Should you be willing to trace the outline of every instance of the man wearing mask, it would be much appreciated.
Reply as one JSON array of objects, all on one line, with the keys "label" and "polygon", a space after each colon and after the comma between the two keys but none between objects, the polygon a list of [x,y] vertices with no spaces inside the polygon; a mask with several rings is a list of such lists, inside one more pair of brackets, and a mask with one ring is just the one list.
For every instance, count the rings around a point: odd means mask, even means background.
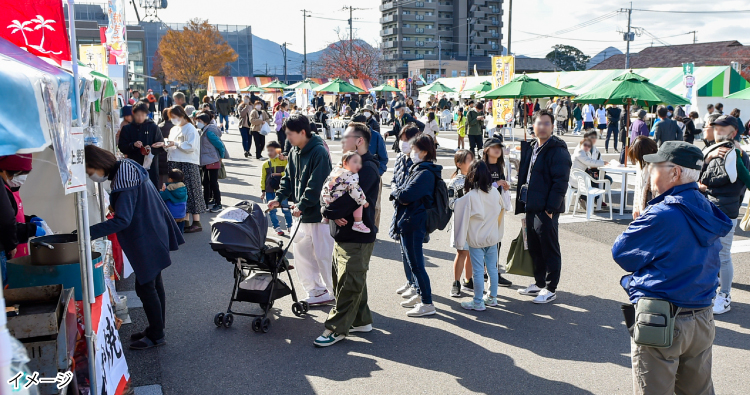
[{"label": "man wearing mask", "polygon": [[565,210],[564,204],[572,162],[566,143],[556,136],[552,136],[554,117],[550,111],[542,109],[537,116],[534,125],[535,139],[529,144],[522,144],[522,149],[518,177],[519,191],[516,198],[516,214],[526,213],[526,220],[528,248],[533,261],[535,282],[524,289],[517,291],[522,295],[535,296],[532,302],[540,304],[552,302],[556,299],[556,289],[560,279],[561,267],[561,257],[558,230],[559,215]]},{"label": "man wearing mask", "polygon": [[[265,160],[262,156],[262,152],[265,146],[265,136],[260,133],[263,124],[270,122],[271,117],[262,107],[261,99],[257,99],[253,104],[253,108],[249,116],[249,127],[252,138],[256,146],[255,153],[255,158],[258,160]],[[247,149],[245,153],[246,157],[250,156],[249,150],[251,145],[248,139]],[[245,97],[243,104],[248,102],[249,98]],[[245,141],[243,136],[243,146]]]},{"label": "man wearing mask", "polygon": [[223,130],[228,132],[229,126],[229,114],[231,111],[230,103],[225,94],[221,92],[219,97],[216,101],[216,109],[219,116],[219,127],[224,122]]},{"label": "man wearing mask", "polygon": [[425,127],[424,123],[417,120],[410,114],[406,113],[406,108],[405,104],[399,101],[395,104],[393,108],[395,113],[394,124],[393,129],[384,136],[382,137],[386,138],[389,136],[398,136],[403,126],[412,123],[416,124],[421,131],[423,131]]},{"label": "man wearing mask", "polygon": [[160,114],[166,109],[172,106],[173,104],[172,98],[169,95],[167,90],[166,89],[162,91],[162,95],[159,99],[158,102],[158,110]]},{"label": "man wearing mask", "polygon": [[677,124],[677,122],[669,118],[669,112],[667,108],[662,107],[657,110],[657,114],[660,118],[659,122],[655,126],[654,138],[658,146],[660,146],[667,141],[683,141],[683,133]]},{"label": "man wearing mask", "polygon": [[[118,145],[118,149],[130,159],[147,168],[150,180],[158,190],[161,188],[159,173],[159,155],[166,155],[164,148],[164,139],[158,125],[152,120],[148,118],[148,105],[144,102],[140,102],[132,108],[133,122],[124,126],[120,134]],[[155,155],[151,159],[151,164],[145,163],[149,153]]]}]

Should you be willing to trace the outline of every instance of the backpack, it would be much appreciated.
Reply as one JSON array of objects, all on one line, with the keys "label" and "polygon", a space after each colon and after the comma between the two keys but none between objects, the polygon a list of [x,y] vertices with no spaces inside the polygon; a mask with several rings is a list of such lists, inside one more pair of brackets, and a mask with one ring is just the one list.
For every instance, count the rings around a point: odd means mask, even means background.
[{"label": "backpack", "polygon": [[427,211],[426,227],[429,234],[437,230],[444,230],[450,221],[452,214],[452,210],[450,210],[448,200],[448,189],[446,184],[441,177],[436,177],[436,182],[433,194],[434,201],[431,207]]},{"label": "backpack", "polygon": [[270,189],[274,191],[278,190],[280,188],[281,176],[274,176],[271,174],[275,171],[275,167],[272,164],[270,160],[268,162],[268,167],[266,181],[266,189]]}]

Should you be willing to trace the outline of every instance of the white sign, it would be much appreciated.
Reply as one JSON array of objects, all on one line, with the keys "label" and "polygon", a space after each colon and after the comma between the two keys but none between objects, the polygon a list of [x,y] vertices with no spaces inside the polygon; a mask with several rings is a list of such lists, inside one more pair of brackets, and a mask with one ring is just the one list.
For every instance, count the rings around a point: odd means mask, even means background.
[{"label": "white sign", "polygon": [[[97,302],[100,312],[97,331],[96,332],[96,351],[95,356],[97,361],[96,365],[97,383],[100,387],[99,394],[105,394],[118,395],[124,393],[125,384],[129,379],[129,373],[118,331],[115,325],[115,320],[114,309],[110,301],[109,289],[105,287],[104,293],[97,298]],[[92,306],[92,314],[96,309],[96,304]]]},{"label": "white sign", "polygon": [[105,33],[106,41],[110,56],[114,57],[117,65],[127,65],[128,54],[126,38],[125,15],[125,4],[123,0],[108,0],[108,25]]},{"label": "white sign", "polygon": [[84,135],[83,128],[79,127],[72,127],[71,130],[69,149],[71,153],[68,164],[69,174],[70,177],[65,185],[65,194],[86,191],[87,175],[85,171],[84,150]]}]

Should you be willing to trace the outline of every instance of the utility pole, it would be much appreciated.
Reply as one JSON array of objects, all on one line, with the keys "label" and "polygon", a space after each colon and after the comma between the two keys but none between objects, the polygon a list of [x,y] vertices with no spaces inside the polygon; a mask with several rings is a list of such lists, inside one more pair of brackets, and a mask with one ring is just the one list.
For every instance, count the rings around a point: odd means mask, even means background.
[{"label": "utility pole", "polygon": [[693,44],[696,44],[697,42],[696,35],[697,31],[692,31],[688,32],[688,34],[692,33],[693,35]]},{"label": "utility pole", "polygon": [[348,20],[350,33],[349,35],[350,47],[350,59],[354,58],[353,57],[353,19],[352,21],[353,15],[352,17],[353,7],[349,5],[349,11],[350,15]]},{"label": "utility pole", "polygon": [[306,19],[309,15],[307,14],[308,10],[302,9],[303,15],[303,62],[304,68],[303,79],[307,79],[307,70],[306,49]]},{"label": "utility pole", "polygon": [[287,44],[289,43],[284,42],[280,47],[283,53],[284,61],[284,83],[286,84],[288,83],[287,72]]},{"label": "utility pole", "polygon": [[467,9],[467,39],[467,46],[466,50],[467,62],[467,68],[466,76],[467,78],[470,74],[470,42],[469,27],[471,19],[471,18],[468,17],[468,7]]},{"label": "utility pole", "polygon": [[441,78],[442,72],[441,65],[442,67],[441,60],[441,39],[439,35],[438,38],[438,78]]},{"label": "utility pole", "polygon": [[512,20],[512,0],[509,0],[508,21],[508,31],[507,50],[507,54],[508,56],[512,55],[511,50],[511,36],[512,28],[511,30]]},{"label": "utility pole", "polygon": [[632,2],[630,3],[630,7],[628,10],[628,21],[626,37],[626,63],[625,68],[628,69],[630,68],[630,42],[632,41],[631,30],[631,22],[632,6]]}]

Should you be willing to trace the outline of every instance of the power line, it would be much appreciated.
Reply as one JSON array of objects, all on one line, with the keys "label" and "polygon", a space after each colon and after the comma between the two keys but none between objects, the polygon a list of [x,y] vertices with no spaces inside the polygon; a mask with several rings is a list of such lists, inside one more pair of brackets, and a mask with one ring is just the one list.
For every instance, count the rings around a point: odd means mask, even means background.
[{"label": "power line", "polygon": [[[600,22],[611,18],[619,14],[619,11],[614,11],[609,13],[602,15],[596,18],[592,19],[571,27],[564,29],[545,35],[539,35],[542,36],[555,36],[567,33],[587,27],[596,24]],[[545,37],[535,37],[516,41],[516,43],[523,42],[533,41],[538,40]]]},{"label": "power line", "polygon": [[673,10],[675,11],[667,10],[657,10],[637,9],[633,8],[632,11],[648,12],[661,13],[669,13],[692,14],[708,14],[731,13],[750,13],[750,10],[737,10],[715,11],[687,11]]}]

